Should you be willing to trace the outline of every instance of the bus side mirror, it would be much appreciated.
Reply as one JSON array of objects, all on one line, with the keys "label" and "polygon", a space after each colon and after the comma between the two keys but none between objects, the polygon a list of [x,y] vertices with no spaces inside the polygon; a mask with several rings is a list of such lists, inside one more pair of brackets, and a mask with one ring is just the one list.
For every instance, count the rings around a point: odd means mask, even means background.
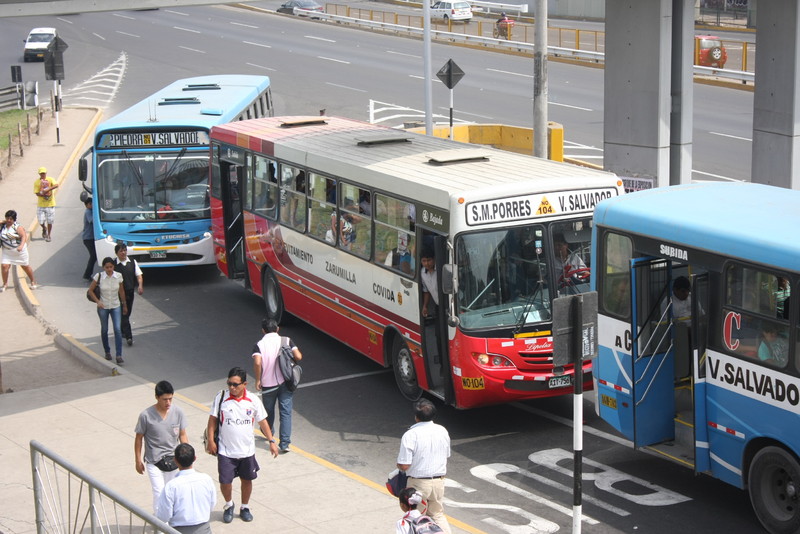
[{"label": "bus side mirror", "polygon": [[80,181],[86,181],[88,174],[88,164],[86,159],[80,159],[78,169],[78,176]]},{"label": "bus side mirror", "polygon": [[444,264],[442,267],[442,278],[441,276],[442,291],[444,294],[451,295],[454,293],[454,264]]}]

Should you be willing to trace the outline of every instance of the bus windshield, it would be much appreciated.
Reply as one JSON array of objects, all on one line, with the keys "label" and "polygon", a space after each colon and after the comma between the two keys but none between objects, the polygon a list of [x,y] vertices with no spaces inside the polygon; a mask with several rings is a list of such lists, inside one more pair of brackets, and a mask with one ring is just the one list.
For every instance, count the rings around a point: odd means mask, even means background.
[{"label": "bus windshield", "polygon": [[[458,266],[458,311],[461,327],[465,329],[478,329],[511,326],[522,327],[526,325],[551,321],[551,299],[557,296],[581,293],[589,290],[589,220],[553,223],[548,234],[546,226],[539,224],[492,231],[463,234],[456,240],[456,259]],[[556,283],[549,283],[554,274]]]},{"label": "bus windshield", "polygon": [[208,190],[208,151],[192,152],[182,149],[170,151],[98,154],[96,202],[99,208],[100,220],[120,222],[151,220],[193,220],[211,217]]}]

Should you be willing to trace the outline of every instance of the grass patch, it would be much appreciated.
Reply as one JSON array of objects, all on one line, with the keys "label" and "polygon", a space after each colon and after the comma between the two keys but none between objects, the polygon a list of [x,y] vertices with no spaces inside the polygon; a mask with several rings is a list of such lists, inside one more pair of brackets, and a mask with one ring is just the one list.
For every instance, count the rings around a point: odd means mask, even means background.
[{"label": "grass patch", "polygon": [[7,150],[8,146],[9,132],[17,143],[16,138],[18,134],[18,124],[22,124],[23,135],[23,139],[27,139],[25,132],[27,124],[26,114],[30,114],[31,129],[35,128],[36,122],[36,109],[30,109],[28,110],[12,110],[0,113],[0,149]]}]

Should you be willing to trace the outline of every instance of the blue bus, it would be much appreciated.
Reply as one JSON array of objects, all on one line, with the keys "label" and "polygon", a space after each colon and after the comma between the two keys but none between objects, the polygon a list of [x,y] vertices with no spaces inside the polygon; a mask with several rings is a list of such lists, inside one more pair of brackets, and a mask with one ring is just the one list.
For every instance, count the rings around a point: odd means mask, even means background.
[{"label": "blue bus", "polygon": [[594,266],[593,287],[598,293],[598,355],[593,365],[598,414],[639,447],[644,448],[747,491],[756,515],[769,533],[800,532],[800,307],[790,288],[800,285],[800,191],[747,183],[704,183],[642,191],[602,201],[595,209],[592,245]]},{"label": "blue bus", "polygon": [[79,161],[79,178],[93,198],[95,243],[98,261],[107,256],[113,257],[115,244],[122,242],[127,244],[129,256],[136,259],[143,268],[214,264],[211,230],[209,188],[209,133],[212,127],[233,121],[273,116],[270,80],[267,76],[243,75],[211,75],[178,80],[101,124],[96,129],[92,146]]}]

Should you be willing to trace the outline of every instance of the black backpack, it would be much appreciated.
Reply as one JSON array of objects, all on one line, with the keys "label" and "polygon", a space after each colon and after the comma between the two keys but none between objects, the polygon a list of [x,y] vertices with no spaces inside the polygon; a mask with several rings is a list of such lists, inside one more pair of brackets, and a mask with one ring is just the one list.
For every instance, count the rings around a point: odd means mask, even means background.
[{"label": "black backpack", "polygon": [[290,340],[286,337],[282,337],[281,344],[278,354],[278,364],[288,390],[293,392],[299,385],[302,375],[302,368],[295,362],[293,353],[290,344]]}]

